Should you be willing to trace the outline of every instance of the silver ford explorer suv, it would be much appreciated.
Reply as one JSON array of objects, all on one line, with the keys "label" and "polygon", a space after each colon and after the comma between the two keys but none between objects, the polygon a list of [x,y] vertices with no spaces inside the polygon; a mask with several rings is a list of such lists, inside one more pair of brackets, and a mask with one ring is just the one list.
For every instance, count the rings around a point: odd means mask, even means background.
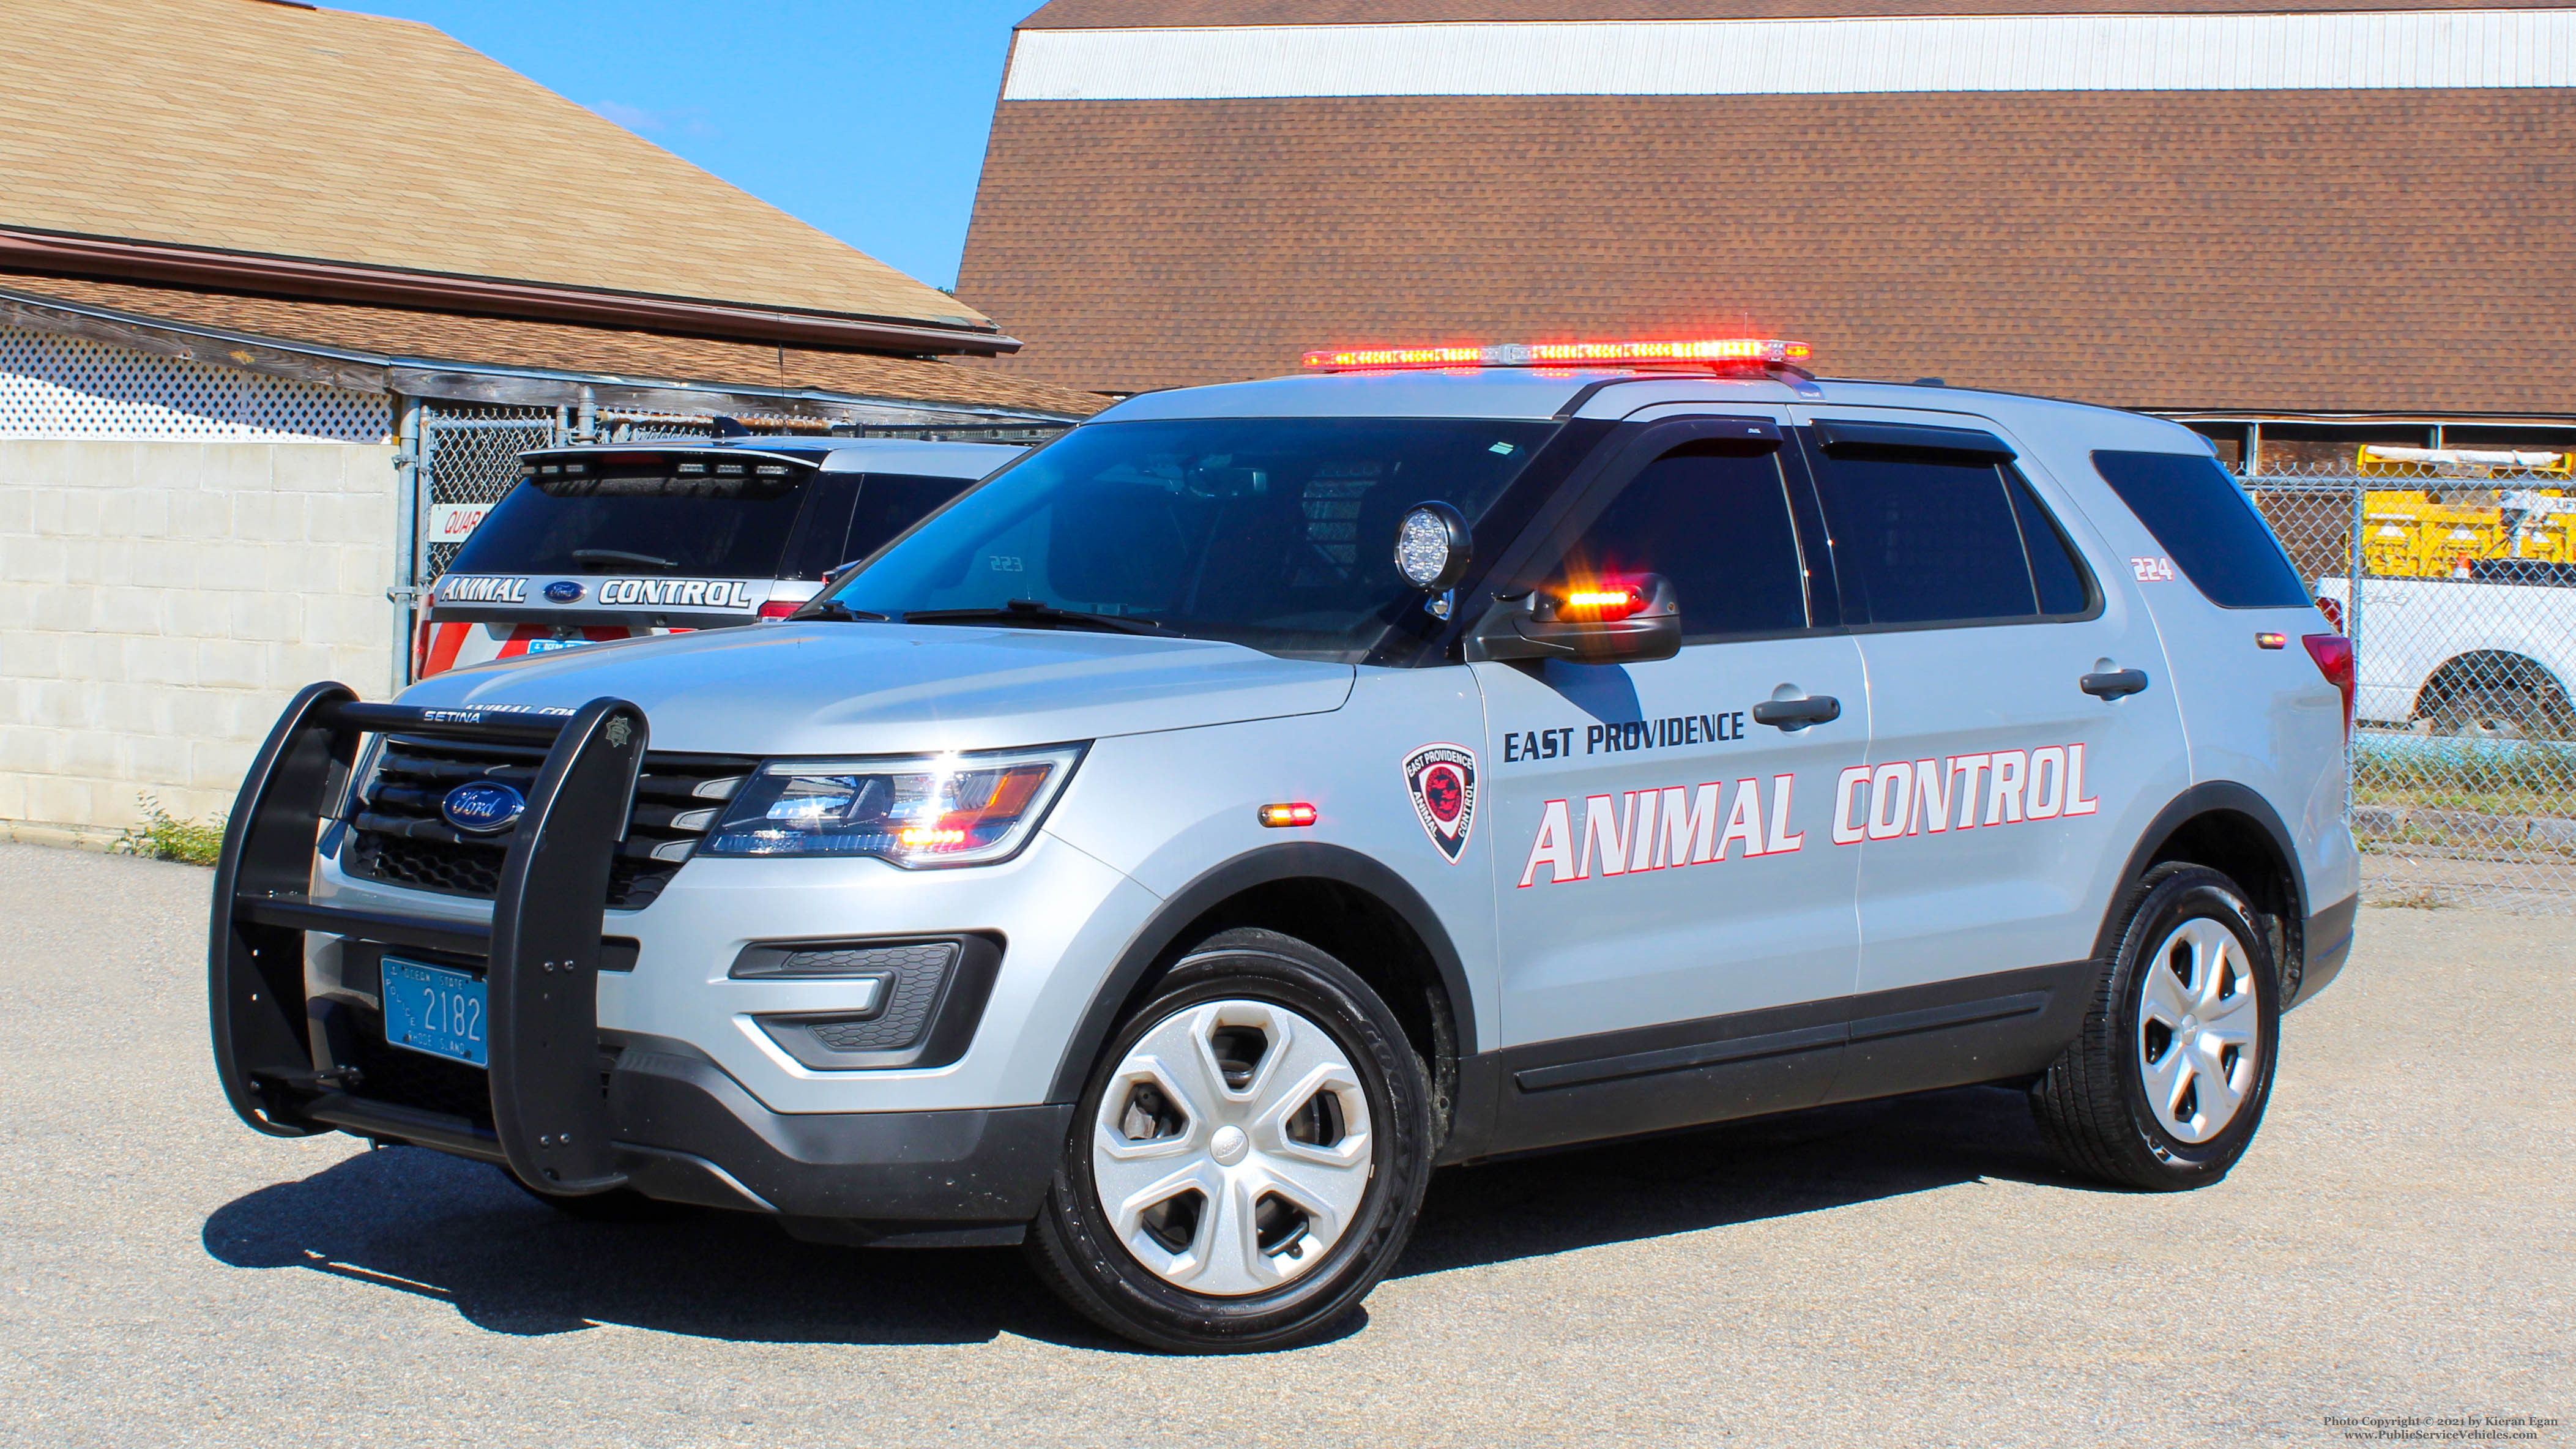
[{"label": "silver ford explorer suv", "polygon": [[626,641],[454,670],[380,705],[316,684],[279,721],[233,813],[214,902],[211,1024],[223,1085],[244,1121],[281,1137],[336,1131],[483,1160],[576,1215],[684,1204],[769,1215],[805,1239],[902,1246],[1023,1244],[1039,1276],[1099,1324],[1169,1351],[1258,1350],[1310,1338],[1353,1307],[1399,1258],[1431,1172],[1445,1164],[1964,1083],[2016,1084],[2075,1171],[2144,1191],[2214,1183],[2249,1147],[2275,1075],[2281,1012],[2324,988],[2348,955],[2358,880],[2340,767],[2352,695],[2351,650],[2198,436],[2151,418],[2028,397],[1809,377],[1798,344],[1728,342],[1321,355],[1307,376],[1137,396],[1031,453],[899,537],[780,625]]}]

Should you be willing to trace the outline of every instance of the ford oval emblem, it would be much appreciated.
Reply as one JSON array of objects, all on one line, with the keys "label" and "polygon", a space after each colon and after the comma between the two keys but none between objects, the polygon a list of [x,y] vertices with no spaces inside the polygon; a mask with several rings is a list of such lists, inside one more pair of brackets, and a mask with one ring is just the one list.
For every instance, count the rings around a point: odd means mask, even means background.
[{"label": "ford oval emblem", "polygon": [[548,584],[542,592],[549,601],[560,604],[567,604],[575,602],[582,598],[585,592],[584,585],[578,581],[560,580]]},{"label": "ford oval emblem", "polygon": [[448,822],[461,832],[478,835],[494,834],[510,829],[525,811],[527,801],[515,787],[497,781],[481,780],[464,783],[451,789],[442,800],[441,813]]}]

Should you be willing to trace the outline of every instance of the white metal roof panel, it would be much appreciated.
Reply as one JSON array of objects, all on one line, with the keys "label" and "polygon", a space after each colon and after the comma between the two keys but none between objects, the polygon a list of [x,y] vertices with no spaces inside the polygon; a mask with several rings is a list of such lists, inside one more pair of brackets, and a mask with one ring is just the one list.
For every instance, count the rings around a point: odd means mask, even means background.
[{"label": "white metal roof panel", "polygon": [[2262,14],[2066,14],[1756,20],[1466,23],[1021,31],[1004,88],[1005,101],[1295,98],[1353,96],[1711,95],[1954,92],[2467,89],[2576,86],[2576,8]]}]

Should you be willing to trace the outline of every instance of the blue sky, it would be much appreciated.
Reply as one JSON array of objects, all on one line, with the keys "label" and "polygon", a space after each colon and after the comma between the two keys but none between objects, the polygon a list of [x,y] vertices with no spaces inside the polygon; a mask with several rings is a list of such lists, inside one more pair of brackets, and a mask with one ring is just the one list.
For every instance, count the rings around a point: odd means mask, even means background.
[{"label": "blue sky", "polygon": [[328,0],[337,7],[423,21],[782,209],[934,286],[953,286],[1013,23],[1037,9],[1040,0],[372,0]]}]

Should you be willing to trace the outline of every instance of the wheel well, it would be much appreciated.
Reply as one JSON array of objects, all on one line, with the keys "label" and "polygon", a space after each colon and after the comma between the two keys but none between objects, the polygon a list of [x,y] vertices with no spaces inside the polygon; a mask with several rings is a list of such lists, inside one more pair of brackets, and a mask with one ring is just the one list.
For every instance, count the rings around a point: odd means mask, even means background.
[{"label": "wheel well", "polygon": [[2258,928],[2266,932],[2276,960],[2285,999],[2296,992],[2303,969],[2303,918],[2300,892],[2289,863],[2270,831],[2261,822],[2240,812],[2221,809],[2196,814],[2179,824],[2157,847],[2142,869],[2168,862],[2192,863],[2226,874],[2248,894]]},{"label": "wheel well", "polygon": [[1173,936],[1171,945],[1139,984],[1130,1002],[1147,997],[1166,970],[1199,942],[1223,930],[1254,926],[1293,936],[1331,954],[1363,979],[1393,1011],[1430,1076],[1436,1136],[1444,1139],[1455,1109],[1460,1055],[1456,1010],[1431,951],[1398,910],[1364,889],[1344,882],[1320,878],[1290,878],[1254,885],[1211,906]]},{"label": "wheel well", "polygon": [[2459,655],[2445,662],[2430,676],[2415,701],[2414,714],[2419,717],[2429,715],[2442,706],[2457,699],[2491,690],[2521,689],[2533,695],[2538,703],[2562,713],[2568,709],[2569,698],[2561,682],[2543,665],[2530,657],[2505,650],[2479,650]]}]

